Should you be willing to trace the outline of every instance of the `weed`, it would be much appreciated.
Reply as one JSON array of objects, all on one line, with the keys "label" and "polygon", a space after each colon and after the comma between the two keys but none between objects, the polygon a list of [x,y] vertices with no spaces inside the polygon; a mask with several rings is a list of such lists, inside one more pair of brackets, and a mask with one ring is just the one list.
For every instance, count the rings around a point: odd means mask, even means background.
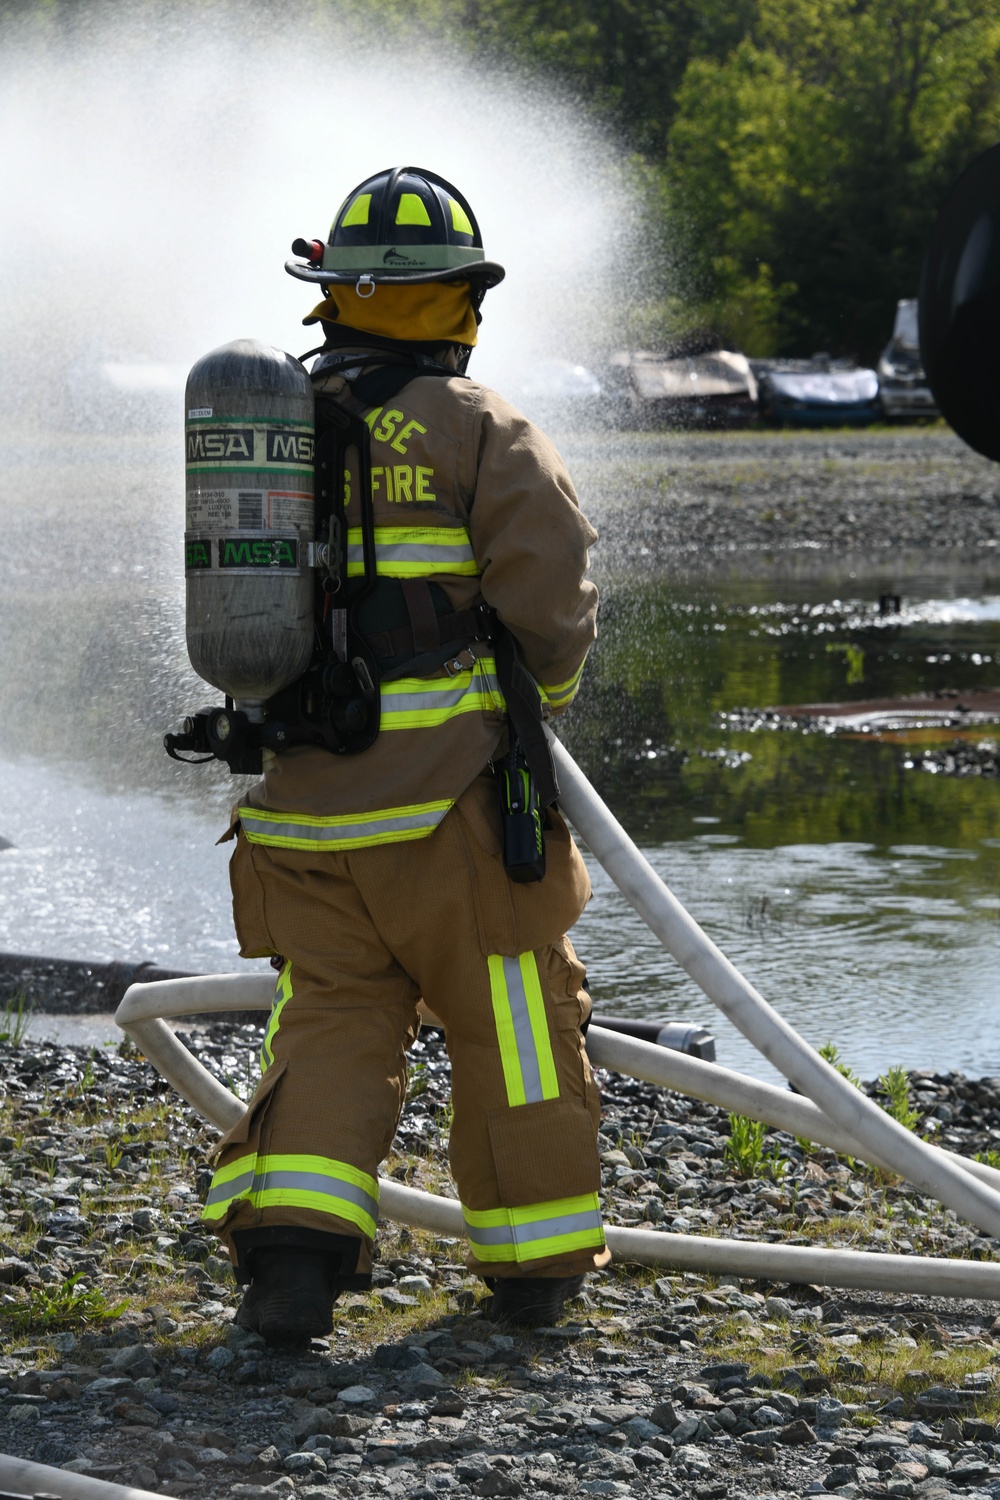
[{"label": "weed", "polygon": [[974,1160],[991,1167],[1000,1170],[1000,1151],[989,1149],[975,1153]]},{"label": "weed", "polygon": [[415,1099],[427,1092],[430,1080],[430,1075],[426,1063],[418,1062],[410,1065],[408,1069],[407,1092],[407,1099]]},{"label": "weed", "polygon": [[840,1059],[839,1050],[834,1042],[828,1041],[818,1049],[818,1055],[827,1062],[849,1082],[856,1088],[861,1088],[861,1079],[851,1068]]},{"label": "weed", "polygon": [[111,1305],[101,1290],[79,1285],[83,1273],[77,1273],[56,1286],[45,1285],[29,1288],[27,1301],[8,1308],[8,1315],[16,1332],[28,1332],[75,1324],[105,1321],[119,1316],[126,1306],[125,1300]]},{"label": "weed", "polygon": [[898,1065],[894,1065],[878,1078],[879,1089],[888,1101],[881,1106],[889,1116],[912,1132],[920,1122],[920,1112],[912,1107],[909,1102],[909,1081],[905,1069]]},{"label": "weed", "polygon": [[768,1176],[777,1181],[787,1169],[787,1161],[780,1157],[777,1144],[765,1151],[764,1140],[768,1128],[762,1121],[755,1121],[746,1116],[728,1114],[730,1134],[724,1145],[724,1155],[733,1165],[738,1174],[745,1178]]},{"label": "weed", "polygon": [[13,1045],[19,1045],[25,1037],[34,1009],[27,1000],[27,994],[23,991],[7,1000],[0,1021],[0,1042],[7,1042]]},{"label": "weed", "polygon": [[119,1142],[115,1141],[108,1141],[105,1146],[104,1151],[105,1160],[109,1170],[115,1170],[122,1161],[124,1153],[123,1149]]}]

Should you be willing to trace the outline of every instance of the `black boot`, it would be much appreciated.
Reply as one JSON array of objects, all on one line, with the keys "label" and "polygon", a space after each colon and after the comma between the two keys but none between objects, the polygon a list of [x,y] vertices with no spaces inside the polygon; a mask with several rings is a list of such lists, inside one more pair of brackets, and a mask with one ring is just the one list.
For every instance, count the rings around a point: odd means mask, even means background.
[{"label": "black boot", "polygon": [[585,1278],[583,1274],[572,1277],[562,1278],[540,1277],[514,1277],[490,1278],[487,1283],[493,1293],[492,1307],[489,1315],[494,1322],[526,1328],[552,1325],[558,1320],[567,1301],[578,1295],[583,1286]]},{"label": "black boot", "polygon": [[253,1281],[246,1291],[236,1315],[237,1325],[260,1334],[269,1342],[304,1340],[332,1332],[332,1309],[340,1288],[331,1272],[329,1258],[315,1251],[277,1248],[256,1251],[251,1259]]},{"label": "black boot", "polygon": [[276,1228],[237,1232],[233,1237],[238,1257],[237,1280],[249,1284],[236,1315],[237,1325],[260,1334],[270,1343],[301,1341],[326,1335],[332,1331],[332,1307],[344,1289],[363,1289],[370,1285],[370,1276],[356,1271],[361,1239],[305,1230]]}]

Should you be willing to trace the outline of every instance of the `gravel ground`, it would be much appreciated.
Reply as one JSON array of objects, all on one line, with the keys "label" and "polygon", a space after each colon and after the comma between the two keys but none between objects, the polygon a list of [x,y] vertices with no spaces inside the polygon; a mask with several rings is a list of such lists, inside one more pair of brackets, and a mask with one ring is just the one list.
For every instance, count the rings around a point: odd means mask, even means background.
[{"label": "gravel ground", "polygon": [[753,571],[767,555],[815,551],[828,568],[834,552],[882,563],[893,554],[961,548],[976,558],[1000,558],[991,550],[1000,546],[1000,467],[974,453],[941,423],[930,427],[811,432],[686,433],[631,434],[592,440],[570,435],[561,442],[586,510],[603,536],[594,554],[596,574],[622,566],[704,571],[738,553],[741,567]]},{"label": "gravel ground", "polygon": [[[346,1494],[398,1497],[556,1495],[748,1497],[794,1494],[1000,1497],[1000,1323],[995,1306],[905,1295],[853,1294],[617,1266],[592,1278],[561,1327],[523,1335],[493,1325],[483,1284],[463,1270],[461,1243],[384,1225],[373,1291],[338,1303],[334,1335],[295,1352],[275,1353],[231,1323],[238,1296],[227,1266],[197,1221],[213,1136],[128,1045],[93,1052],[7,1040],[0,1124],[0,1449],[24,1458],[177,1496],[327,1500]],[[757,1139],[711,1106],[604,1074],[602,1145],[608,1222],[734,1237],[992,1259],[1000,1247],[900,1183],[776,1133]],[[438,1034],[425,1031],[412,1058],[409,1105],[387,1171],[418,1186],[444,1188],[449,1074]],[[967,1154],[1000,1146],[1000,1080],[910,1074],[908,1103],[934,1138]],[[251,1086],[259,1029],[214,1025],[194,1043],[210,1069],[243,1094]]]}]

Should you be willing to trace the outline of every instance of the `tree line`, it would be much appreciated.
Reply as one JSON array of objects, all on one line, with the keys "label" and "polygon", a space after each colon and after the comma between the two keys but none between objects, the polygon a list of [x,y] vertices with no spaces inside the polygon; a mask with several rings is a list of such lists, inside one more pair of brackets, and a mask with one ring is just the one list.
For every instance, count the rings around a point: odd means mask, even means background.
[{"label": "tree line", "polygon": [[[992,0],[406,0],[412,22],[447,35],[484,60],[511,59],[566,84],[621,135],[633,153],[647,219],[660,250],[657,283],[636,313],[634,335],[674,344],[709,330],[753,354],[831,352],[873,359],[887,339],[897,298],[916,295],[923,255],[937,213],[952,183],[973,158],[1000,138],[1000,13]],[[355,10],[370,11],[372,0],[349,0]],[[342,11],[345,0],[325,0]]]}]

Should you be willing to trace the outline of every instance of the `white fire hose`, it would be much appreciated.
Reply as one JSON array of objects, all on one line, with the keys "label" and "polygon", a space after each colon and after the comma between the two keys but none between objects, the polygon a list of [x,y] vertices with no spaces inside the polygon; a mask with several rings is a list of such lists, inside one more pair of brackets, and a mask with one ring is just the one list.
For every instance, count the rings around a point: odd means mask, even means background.
[{"label": "white fire hose", "polygon": [[167,1500],[162,1494],[102,1480],[93,1477],[40,1464],[8,1455],[0,1455],[0,1484],[5,1490],[26,1500],[80,1500]]},{"label": "white fire hose", "polygon": [[[608,1245],[617,1258],[641,1263],[824,1285],[880,1290],[901,1289],[929,1294],[1000,1299],[1000,1268],[989,1263],[782,1246],[612,1227],[607,1230]],[[243,1115],[244,1105],[208,1072],[161,1018],[239,1010],[270,1010],[275,983],[267,974],[233,974],[132,985],[116,1012],[117,1023],[132,1037],[150,1062],[202,1116],[226,1131]],[[868,1154],[810,1102],[773,1086],[712,1064],[595,1026],[588,1031],[587,1048],[592,1063],[697,1097],[882,1165],[874,1152]],[[465,1228],[459,1203],[381,1178],[379,1211],[390,1219],[449,1237],[464,1237]],[[930,1148],[942,1160],[983,1174],[991,1184],[1000,1183],[1000,1171]]]}]

